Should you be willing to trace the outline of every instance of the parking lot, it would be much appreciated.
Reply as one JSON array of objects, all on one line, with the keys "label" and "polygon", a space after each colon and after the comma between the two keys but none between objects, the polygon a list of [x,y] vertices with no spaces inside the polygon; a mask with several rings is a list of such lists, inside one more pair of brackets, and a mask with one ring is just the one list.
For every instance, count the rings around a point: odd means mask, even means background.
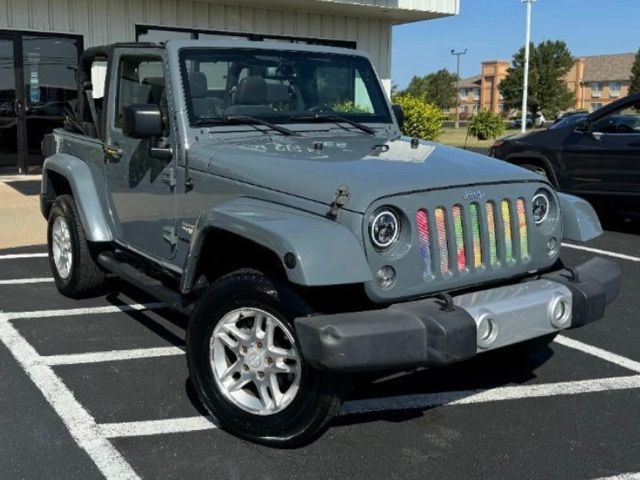
[{"label": "parking lot", "polygon": [[178,478],[271,479],[324,478],[538,478],[579,479],[608,477],[637,478],[632,472],[640,472],[640,341],[638,279],[640,275],[640,241],[631,233],[609,232],[586,248],[564,247],[563,257],[568,264],[576,264],[598,254],[617,256],[624,273],[622,293],[604,320],[559,337],[550,349],[528,358],[513,358],[498,352],[450,367],[379,378],[357,378],[342,413],[324,436],[310,446],[294,450],[275,450],[243,442],[221,431],[203,413],[190,390],[183,349],[185,319],[128,286],[112,282],[102,296],[77,302],[58,295],[51,278],[44,246],[0,251],[0,430],[0,478]]}]

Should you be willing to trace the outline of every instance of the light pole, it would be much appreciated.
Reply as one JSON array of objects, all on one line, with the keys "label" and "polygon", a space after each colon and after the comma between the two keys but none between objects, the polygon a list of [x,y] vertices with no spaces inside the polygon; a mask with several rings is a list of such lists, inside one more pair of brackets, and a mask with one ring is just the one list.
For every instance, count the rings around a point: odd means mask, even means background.
[{"label": "light pole", "polygon": [[456,118],[454,128],[457,129],[459,128],[459,118],[460,100],[459,93],[460,71],[460,57],[468,52],[468,48],[460,52],[456,52],[453,48],[450,54],[457,56],[456,79]]},{"label": "light pole", "polygon": [[529,66],[530,54],[531,21],[532,5],[536,0],[522,0],[522,2],[526,4],[526,31],[525,54],[525,61],[524,72],[523,87],[522,110],[522,117],[521,132],[525,134],[527,125],[528,95]]}]

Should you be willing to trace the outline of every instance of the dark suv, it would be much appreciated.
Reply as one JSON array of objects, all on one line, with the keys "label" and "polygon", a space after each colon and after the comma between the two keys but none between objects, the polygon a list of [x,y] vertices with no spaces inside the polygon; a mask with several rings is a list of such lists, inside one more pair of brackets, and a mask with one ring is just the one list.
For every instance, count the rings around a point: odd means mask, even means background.
[{"label": "dark suv", "polygon": [[517,135],[497,140],[490,150],[490,155],[524,167],[544,175],[560,190],[591,198],[597,204],[606,206],[615,205],[617,210],[637,212],[640,193],[640,92],[623,98],[588,115],[570,117],[543,131],[538,131],[523,135]]}]

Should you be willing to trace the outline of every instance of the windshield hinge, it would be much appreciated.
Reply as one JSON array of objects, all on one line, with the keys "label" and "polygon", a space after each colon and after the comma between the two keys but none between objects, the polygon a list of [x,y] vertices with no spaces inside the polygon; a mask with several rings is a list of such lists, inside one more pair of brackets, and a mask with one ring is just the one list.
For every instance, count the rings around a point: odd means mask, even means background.
[{"label": "windshield hinge", "polygon": [[345,207],[349,201],[350,195],[349,188],[346,186],[340,186],[337,191],[334,198],[329,211],[327,214],[328,218],[337,219],[340,213],[341,209]]},{"label": "windshield hinge", "polygon": [[162,174],[162,181],[173,191],[177,185],[176,172],[174,168],[170,168]]},{"label": "windshield hinge", "polygon": [[167,242],[174,248],[177,244],[178,238],[176,234],[175,229],[174,227],[163,227],[163,239]]}]

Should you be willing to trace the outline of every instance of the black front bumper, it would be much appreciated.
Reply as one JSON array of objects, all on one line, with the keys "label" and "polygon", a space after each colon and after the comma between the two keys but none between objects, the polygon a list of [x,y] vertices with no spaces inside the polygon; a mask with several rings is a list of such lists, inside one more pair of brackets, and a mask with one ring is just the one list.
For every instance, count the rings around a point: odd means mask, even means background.
[{"label": "black front bumper", "polygon": [[[345,372],[370,371],[436,366],[454,363],[472,357],[478,353],[477,321],[463,308],[446,309],[442,300],[430,298],[392,305],[385,309],[333,315],[297,318],[295,322],[300,345],[304,357],[310,364],[319,369]],[[566,268],[540,277],[567,287],[572,292],[572,316],[570,328],[576,328],[602,318],[606,307],[619,295],[621,272],[617,263],[601,258],[594,258],[572,270]]]}]

